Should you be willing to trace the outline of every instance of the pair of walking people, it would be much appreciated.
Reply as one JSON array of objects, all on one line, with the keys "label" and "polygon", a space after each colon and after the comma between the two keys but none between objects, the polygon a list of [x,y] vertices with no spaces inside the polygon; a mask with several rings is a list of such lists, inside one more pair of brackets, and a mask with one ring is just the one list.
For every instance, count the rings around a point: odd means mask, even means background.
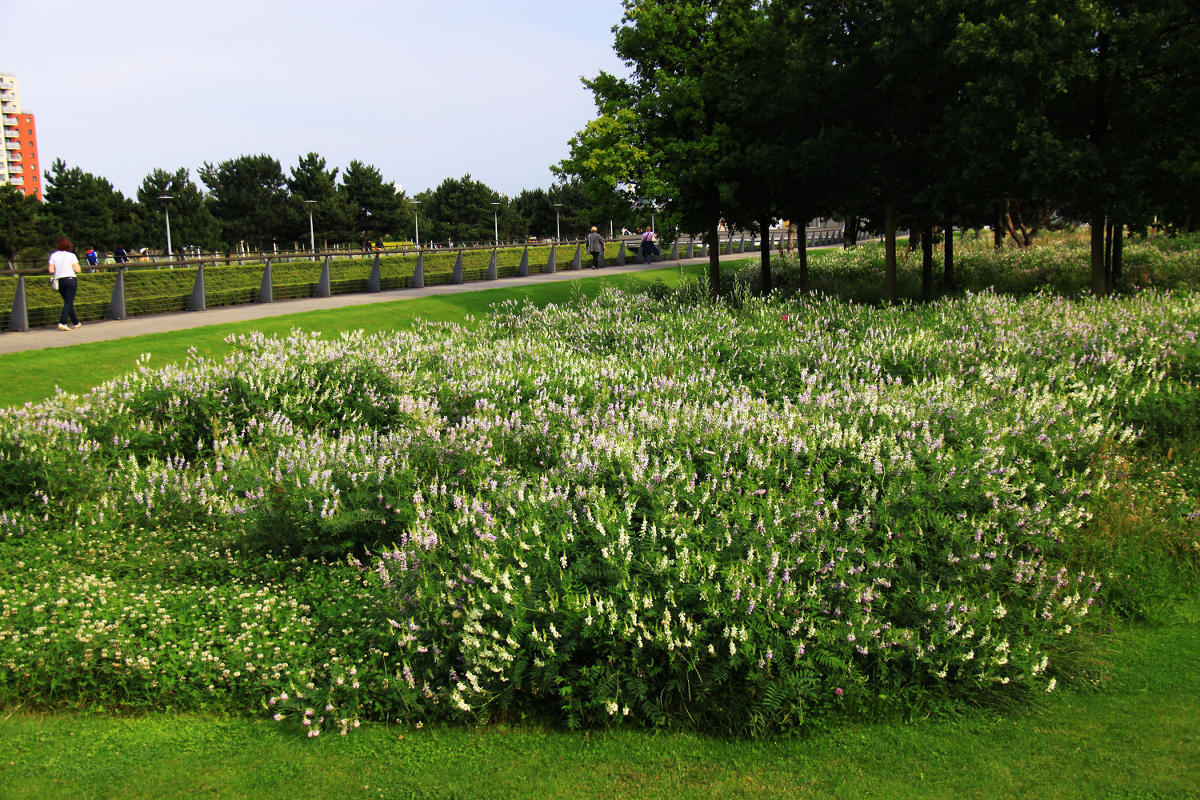
[{"label": "pair of walking people", "polygon": [[[588,251],[593,259],[592,269],[598,269],[603,265],[602,260],[604,248],[604,238],[593,225],[586,239]],[[651,228],[646,228],[641,237],[641,249],[645,263],[652,263],[655,257],[660,255],[657,243],[657,237]]]}]

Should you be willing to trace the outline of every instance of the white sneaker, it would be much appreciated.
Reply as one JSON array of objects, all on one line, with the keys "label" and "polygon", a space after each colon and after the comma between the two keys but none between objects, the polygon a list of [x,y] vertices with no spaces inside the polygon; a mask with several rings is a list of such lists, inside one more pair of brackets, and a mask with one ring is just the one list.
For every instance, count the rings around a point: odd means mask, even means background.
[{"label": "white sneaker", "polygon": [[57,326],[58,330],[65,331],[69,331],[70,329],[68,326],[62,323],[58,323]]},{"label": "white sneaker", "polygon": [[77,322],[70,326],[74,329],[78,329],[82,326],[81,322]]}]

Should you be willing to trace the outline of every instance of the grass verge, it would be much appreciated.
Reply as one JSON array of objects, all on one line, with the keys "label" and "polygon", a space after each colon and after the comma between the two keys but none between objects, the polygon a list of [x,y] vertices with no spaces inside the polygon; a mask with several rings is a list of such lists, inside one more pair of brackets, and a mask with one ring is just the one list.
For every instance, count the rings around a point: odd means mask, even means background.
[{"label": "grass verge", "polygon": [[301,739],[266,722],[169,714],[115,719],[102,715],[33,715],[11,710],[0,718],[0,798],[156,798],[200,795],[216,798],[292,798],[305,795],[332,798],[494,798],[773,797],[936,798],[1057,797],[1193,798],[1200,781],[1200,605],[1184,606],[1174,622],[1155,626],[1126,626],[1095,641],[1092,655],[1105,678],[1095,688],[1052,694],[1032,707],[1004,714],[974,710],[947,719],[914,723],[874,722],[840,725],[798,740],[739,742],[678,733],[652,734],[627,730],[594,734],[561,732],[534,727],[494,725],[485,728],[366,726],[347,738]]},{"label": "grass verge", "polygon": [[493,304],[514,298],[525,298],[537,306],[564,302],[577,295],[592,297],[607,285],[648,285],[660,280],[673,287],[683,274],[694,278],[702,275],[702,266],[689,266],[682,271],[677,267],[617,275],[604,275],[563,282],[558,281],[523,287],[491,288],[473,292],[422,297],[343,308],[306,312],[245,322],[218,325],[80,345],[0,355],[0,374],[8,376],[0,385],[0,408],[32,402],[54,395],[56,386],[69,393],[82,393],[111,378],[133,369],[138,358],[149,353],[148,366],[155,368],[182,361],[191,347],[206,358],[219,358],[232,347],[225,340],[232,335],[257,331],[270,335],[284,335],[294,329],[332,334],[360,329],[369,331],[403,329],[419,319],[471,325],[470,317],[481,317]]}]

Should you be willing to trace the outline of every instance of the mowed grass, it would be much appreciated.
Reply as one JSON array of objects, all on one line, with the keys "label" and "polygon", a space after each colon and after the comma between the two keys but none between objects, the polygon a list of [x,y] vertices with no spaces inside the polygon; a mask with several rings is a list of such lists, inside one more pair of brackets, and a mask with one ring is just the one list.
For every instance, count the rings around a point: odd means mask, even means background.
[{"label": "mowed grass", "polygon": [[182,361],[191,347],[206,358],[219,358],[232,348],[225,340],[232,335],[259,331],[269,335],[286,335],[290,330],[318,331],[326,335],[357,329],[373,331],[405,328],[418,319],[467,325],[487,313],[492,305],[508,299],[526,299],[537,305],[567,302],[575,296],[593,297],[605,286],[648,285],[660,280],[669,287],[678,284],[681,274],[697,279],[705,267],[693,264],[681,270],[674,266],[658,270],[599,276],[516,287],[493,288],[474,292],[420,297],[335,309],[305,312],[238,323],[224,324],[115,340],[0,355],[0,408],[40,401],[55,394],[56,387],[78,395],[105,381],[135,368],[138,358],[148,353],[147,366],[155,368]]},{"label": "mowed grass", "polygon": [[1022,709],[968,711],[935,720],[871,722],[840,725],[801,739],[778,741],[727,741],[688,734],[635,731],[571,733],[531,726],[441,727],[412,728],[371,723],[345,738],[303,739],[265,721],[174,715],[114,718],[101,714],[36,715],[12,708],[0,718],[0,798],[151,798],[200,796],[215,798],[642,798],[665,797],[726,798],[1041,798],[1190,798],[1200,790],[1200,605],[1191,605],[1170,625],[1124,627],[1096,642],[1094,673],[1103,678],[1095,688],[1075,686]]}]

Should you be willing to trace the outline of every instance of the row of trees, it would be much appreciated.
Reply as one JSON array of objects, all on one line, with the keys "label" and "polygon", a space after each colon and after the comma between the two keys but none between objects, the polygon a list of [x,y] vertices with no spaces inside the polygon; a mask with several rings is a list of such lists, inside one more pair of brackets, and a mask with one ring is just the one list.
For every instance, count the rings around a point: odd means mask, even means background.
[{"label": "row of trees", "polygon": [[615,192],[587,194],[579,181],[566,180],[547,189],[526,190],[511,199],[467,175],[411,197],[386,180],[376,167],[355,160],[343,171],[311,152],[285,173],[279,161],[269,155],[247,155],[215,164],[205,163],[198,173],[204,190],[192,180],[187,169],[155,170],[145,176],[134,198],[126,198],[107,180],[56,159],[45,175],[44,204],[8,185],[0,185],[0,253],[11,259],[27,248],[41,257],[59,235],[68,235],[80,248],[93,247],[99,250],[148,246],[159,251],[165,247],[164,204],[169,208],[173,247],[192,246],[207,250],[291,248],[295,242],[306,248],[309,241],[309,214],[318,246],[336,243],[362,246],[381,240],[414,239],[416,213],[422,241],[454,242],[491,241],[495,235],[494,212],[501,237],[508,241],[529,236],[578,238],[592,226],[612,219],[619,227],[637,224],[636,213]]},{"label": "row of trees", "polygon": [[[1197,192],[1200,188],[1200,13],[1190,0],[791,0],[625,0],[623,18],[615,29],[615,50],[631,71],[626,79],[603,73],[585,82],[594,94],[600,114],[571,140],[570,155],[555,171],[591,191],[660,198],[679,227],[715,236],[719,220],[757,229],[778,218],[841,217],[852,232],[861,217],[886,236],[888,295],[895,300],[895,230],[906,227],[922,238],[925,266],[924,295],[931,295],[933,229],[990,225],[1028,245],[1037,229],[1058,215],[1091,225],[1093,290],[1106,293],[1120,278],[1122,232],[1157,222],[1190,228],[1200,222]],[[953,249],[946,248],[945,282],[953,285]],[[763,253],[764,285],[770,286],[769,249]],[[711,286],[717,290],[715,258]]]}]

